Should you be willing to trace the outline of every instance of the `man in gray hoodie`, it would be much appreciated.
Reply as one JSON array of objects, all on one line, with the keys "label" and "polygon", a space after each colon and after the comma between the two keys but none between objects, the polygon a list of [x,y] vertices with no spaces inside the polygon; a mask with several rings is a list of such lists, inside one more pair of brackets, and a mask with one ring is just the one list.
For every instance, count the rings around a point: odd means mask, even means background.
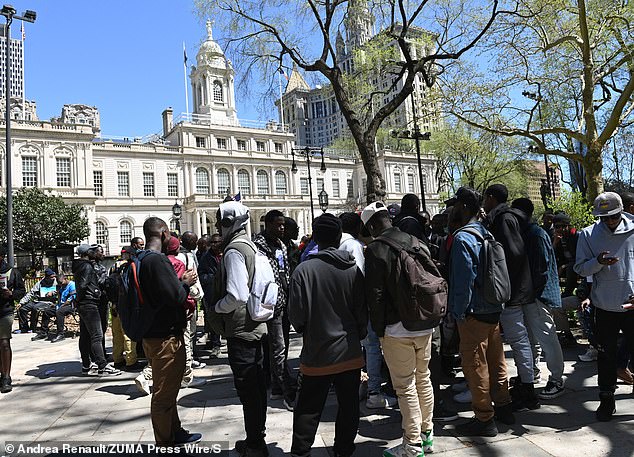
[{"label": "man in gray hoodie", "polygon": [[289,318],[294,328],[303,335],[303,346],[300,358],[301,379],[294,413],[291,455],[295,457],[309,457],[319,421],[330,387],[334,384],[338,405],[334,446],[335,456],[346,457],[353,455],[359,419],[358,391],[360,380],[360,369],[364,364],[361,348],[361,340],[366,336],[368,316],[365,298],[363,274],[350,253],[338,249],[342,232],[341,220],[330,214],[324,214],[313,221],[313,238],[318,246],[318,252],[311,255],[297,267],[291,278],[289,294]]},{"label": "man in gray hoodie", "polygon": [[[599,217],[599,221],[581,231],[577,247],[574,270],[583,277],[592,276],[591,300],[595,310],[595,334],[598,352],[598,379],[600,403],[595,415],[599,421],[610,421],[616,410],[614,395],[616,385],[617,353],[617,341],[620,329],[626,336],[634,333],[634,216],[623,212],[622,200],[618,194],[611,192],[601,193],[595,200],[593,214]],[[628,342],[630,352],[634,352],[634,339],[630,338]]]}]

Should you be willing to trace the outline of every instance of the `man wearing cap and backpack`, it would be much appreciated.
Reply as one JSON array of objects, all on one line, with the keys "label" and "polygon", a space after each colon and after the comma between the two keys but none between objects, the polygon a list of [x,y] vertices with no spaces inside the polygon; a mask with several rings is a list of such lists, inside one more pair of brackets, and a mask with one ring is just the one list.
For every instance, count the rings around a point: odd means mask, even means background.
[{"label": "man wearing cap and backpack", "polygon": [[[634,335],[634,216],[624,212],[621,197],[614,192],[606,192],[599,195],[594,202],[593,215],[599,217],[599,221],[581,231],[579,237],[574,270],[583,277],[592,276],[591,300],[595,310],[595,336],[598,353],[598,379],[600,404],[595,414],[599,421],[610,421],[616,410],[614,394],[616,388],[617,368],[617,342],[620,331],[629,336]],[[634,338],[627,338],[630,353],[634,353]]]},{"label": "man wearing cap and backpack", "polygon": [[403,443],[384,452],[384,457],[420,457],[425,452],[433,452],[433,421],[434,394],[430,378],[429,363],[431,355],[431,339],[433,327],[439,324],[439,320],[431,322],[413,322],[404,317],[407,304],[403,302],[402,290],[407,279],[403,274],[397,278],[396,272],[403,250],[410,251],[416,249],[422,257],[428,259],[428,268],[435,269],[427,248],[413,237],[392,226],[386,206],[381,202],[374,202],[366,207],[361,214],[362,221],[375,240],[366,247],[366,290],[372,327],[381,341],[385,360],[388,365],[402,415]]}]

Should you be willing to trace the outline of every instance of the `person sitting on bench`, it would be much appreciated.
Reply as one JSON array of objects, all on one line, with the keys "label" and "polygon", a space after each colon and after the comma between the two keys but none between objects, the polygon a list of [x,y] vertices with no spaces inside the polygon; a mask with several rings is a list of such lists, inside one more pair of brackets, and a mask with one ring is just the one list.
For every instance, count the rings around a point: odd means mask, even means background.
[{"label": "person sitting on bench", "polygon": [[44,278],[37,282],[29,292],[20,300],[18,312],[19,324],[19,330],[15,330],[14,333],[21,333],[34,332],[36,329],[38,315],[37,310],[47,308],[56,301],[57,288],[56,273],[51,269],[47,267]]},{"label": "person sitting on bench", "polygon": [[[74,302],[76,294],[76,290],[74,281],[70,280],[65,274],[59,274],[58,279],[60,285],[58,293],[60,298],[57,304],[41,310],[42,318],[42,331],[33,337],[32,340],[43,339],[49,337],[53,343],[61,341],[66,337],[64,336],[65,330],[64,321],[66,316],[75,312]],[[48,333],[49,324],[52,317],[56,318],[56,333]]]}]

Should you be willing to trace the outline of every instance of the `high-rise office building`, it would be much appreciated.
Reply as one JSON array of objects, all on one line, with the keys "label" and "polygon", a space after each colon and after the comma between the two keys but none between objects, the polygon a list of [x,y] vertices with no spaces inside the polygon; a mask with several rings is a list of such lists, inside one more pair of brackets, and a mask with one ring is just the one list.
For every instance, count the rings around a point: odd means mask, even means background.
[{"label": "high-rise office building", "polygon": [[[10,79],[11,83],[10,92],[10,97],[22,99],[24,88],[24,64],[23,41],[19,39],[12,38],[10,42],[11,53],[10,72]],[[5,74],[6,48],[6,25],[0,25],[0,98],[4,99],[6,91],[5,84],[6,77]]]}]

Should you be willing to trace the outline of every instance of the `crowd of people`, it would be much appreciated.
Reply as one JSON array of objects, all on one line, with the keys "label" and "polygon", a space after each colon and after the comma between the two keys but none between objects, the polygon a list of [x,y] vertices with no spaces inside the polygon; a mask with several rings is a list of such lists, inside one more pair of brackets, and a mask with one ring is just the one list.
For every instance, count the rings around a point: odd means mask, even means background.
[{"label": "crowd of people", "polygon": [[[498,423],[514,424],[517,412],[533,410],[566,393],[562,348],[576,344],[568,316],[575,311],[590,346],[578,359],[587,362],[597,361],[599,398],[596,420],[609,422],[616,410],[614,394],[617,380],[634,385],[630,364],[634,348],[634,218],[634,194],[599,194],[592,207],[597,222],[578,231],[567,214],[546,211],[540,225],[533,220],[534,204],[524,197],[508,202],[508,191],[503,184],[493,184],[482,194],[463,186],[433,218],[421,213],[419,197],[408,193],[397,206],[374,201],[359,213],[323,214],[313,221],[311,236],[299,239],[297,222],[275,209],[265,215],[263,232],[249,236],[250,209],[238,201],[223,201],[216,214],[218,233],[199,238],[192,231],[176,236],[160,218],[150,217],[143,226],[145,240],[139,237],[121,251],[121,258],[107,271],[103,264],[103,249],[97,245],[80,245],[72,267],[73,281],[49,268],[28,293],[17,269],[8,267],[0,251],[0,354],[1,392],[10,392],[11,336],[15,302],[19,302],[17,332],[33,332],[32,340],[63,341],[67,315],[79,314],[82,373],[88,376],[117,376],[122,370],[141,371],[135,382],[141,392],[152,395],[150,415],[157,445],[170,446],[199,441],[203,436],[181,427],[176,403],[179,389],[204,385],[192,374],[203,365],[196,348],[206,344],[212,358],[219,357],[224,343],[243,412],[246,438],[235,443],[240,456],[269,456],[266,440],[267,401],[278,399],[293,415],[291,456],[310,456],[322,412],[331,387],[338,399],[333,455],[352,456],[359,422],[361,384],[368,382],[364,402],[367,409],[399,408],[402,419],[402,443],[384,451],[384,457],[417,457],[434,451],[433,422],[449,422],[459,418],[441,399],[441,385],[453,383],[454,401],[471,404],[475,417],[454,427],[460,436],[496,436]],[[120,277],[132,258],[139,262],[138,281],[144,303],[153,309],[141,342],[128,338],[116,306],[121,306]],[[275,308],[265,322],[253,315],[254,284],[258,279],[258,255],[267,259],[277,291]],[[303,337],[298,374],[288,364],[291,328]],[[518,375],[509,379],[503,343],[509,344]],[[113,337],[112,362],[108,361],[104,334],[110,319]],[[545,388],[537,392],[534,385],[541,380],[540,359],[544,359],[549,372]],[[198,312],[204,313],[202,338],[197,331]],[[456,371],[461,370],[465,380],[454,382]]]}]

